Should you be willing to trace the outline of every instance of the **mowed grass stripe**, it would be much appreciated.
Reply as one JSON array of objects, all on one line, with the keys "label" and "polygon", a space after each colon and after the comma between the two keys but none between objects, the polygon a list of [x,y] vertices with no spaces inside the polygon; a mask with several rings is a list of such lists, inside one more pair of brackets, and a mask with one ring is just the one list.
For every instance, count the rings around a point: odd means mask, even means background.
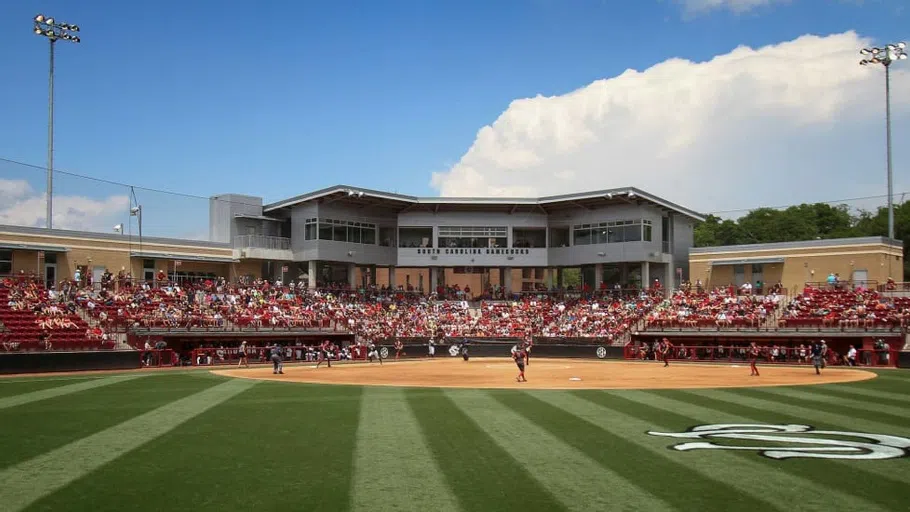
[{"label": "mowed grass stripe", "polygon": [[910,406],[900,407],[893,407],[872,399],[865,399],[859,400],[831,397],[821,393],[815,393],[811,386],[806,386],[804,390],[793,388],[758,388],[748,391],[754,391],[754,396],[764,398],[786,400],[796,404],[813,407],[825,412],[850,415],[859,413],[866,419],[889,425],[903,426],[910,423]]},{"label": "mowed grass stripe", "polygon": [[100,377],[94,377],[92,378],[86,378],[75,380],[70,379],[66,380],[60,379],[41,379],[19,380],[0,379],[0,398],[7,397],[63,386],[77,382],[83,382],[91,380],[96,380]]},{"label": "mowed grass stripe", "polygon": [[64,395],[92,389],[100,387],[132,380],[145,376],[146,374],[136,374],[134,375],[124,375],[107,377],[47,388],[10,396],[6,396],[0,399],[0,410],[4,409]]},{"label": "mowed grass stripe", "polygon": [[[495,395],[502,403],[579,449],[586,450],[603,465],[629,479],[633,479],[648,492],[672,504],[680,510],[780,510],[759,493],[747,488],[737,487],[730,482],[731,460],[716,460],[702,459],[699,464],[683,460],[645,433],[652,426],[622,412],[622,408],[609,408],[583,398],[588,394],[558,393],[546,391],[530,391],[525,395],[510,396],[503,394]],[[595,391],[601,398],[609,398],[604,394]]]},{"label": "mowed grass stripe", "polygon": [[889,393],[877,390],[870,390],[861,388],[854,386],[850,387],[841,385],[836,386],[815,386],[807,387],[811,392],[831,397],[853,400],[869,403],[879,403],[901,408],[910,408],[910,396],[902,394],[893,393]]},{"label": "mowed grass stripe", "polygon": [[255,385],[255,381],[237,379],[228,381],[187,397],[180,399],[107,429],[1,471],[0,480],[2,484],[2,502],[5,510],[11,512],[21,510],[43,497],[63,487],[136,448],[155,439],[184,422]]},{"label": "mowed grass stripe", "polygon": [[[785,509],[797,502],[801,510],[829,510],[834,505],[850,510],[874,511],[884,509],[845,490],[841,481],[830,477],[827,461],[813,461],[811,465],[816,466],[815,471],[805,471],[790,465],[788,461],[780,461],[758,456],[757,452],[731,450],[730,454],[738,455],[740,459],[736,464],[736,477],[763,491],[768,500]],[[691,426],[713,424],[746,424],[755,423],[755,419],[701,406],[694,402],[676,399],[674,391],[624,391],[620,400],[627,400],[636,405],[639,417],[655,422],[655,429],[664,432],[680,432]],[[806,490],[815,487],[828,487],[824,493],[807,493]],[[668,447],[685,441],[665,437]],[[714,454],[692,452],[685,457],[714,456]]]},{"label": "mowed grass stripe", "polygon": [[452,402],[441,389],[409,389],[405,391],[409,404],[417,419],[439,466],[462,508],[467,511],[486,512],[492,510],[541,511],[566,510],[528,471],[524,466],[505,451],[468,416]]},{"label": "mowed grass stripe", "polygon": [[379,511],[428,510],[436,512],[460,511],[456,499],[445,482],[402,390],[393,388],[368,388],[363,391],[354,454],[354,474],[351,491],[351,511]]},{"label": "mowed grass stripe", "polygon": [[238,510],[323,511],[347,510],[352,481],[355,438],[358,421],[361,388],[352,386],[309,386],[277,382],[261,382],[253,387],[208,410],[35,504],[35,510],[83,510],[120,512],[126,503],[131,512],[182,510],[196,512],[218,512]]},{"label": "mowed grass stripe", "polygon": [[76,440],[106,429],[170,402],[203,390],[217,383],[210,380],[178,378],[170,374],[140,379],[125,380],[80,391],[0,410],[0,463],[0,469],[10,466],[68,444]]},{"label": "mowed grass stripe", "polygon": [[504,407],[487,392],[478,390],[447,390],[446,394],[458,407],[475,421],[498,445],[526,468],[532,476],[564,505],[567,510],[582,512],[597,510],[645,510],[658,512],[672,510],[672,506],[647,492],[632,479],[624,478],[614,471],[602,465],[589,455],[590,451],[579,450],[548,431],[508,408]]},{"label": "mowed grass stripe", "polygon": [[[906,486],[910,481],[910,475],[906,470],[906,459],[881,460],[870,463],[859,463],[855,461],[821,460],[793,458],[785,461],[787,469],[822,483],[850,483],[849,490],[859,497],[879,504],[891,510],[906,510]],[[676,392],[679,399],[716,410],[752,419],[755,423],[776,424],[800,424],[809,425],[819,429],[887,434],[896,434],[884,426],[869,422],[851,425],[850,419],[816,411],[787,406],[769,401],[751,398],[732,391],[713,390],[709,391],[690,390]],[[781,411],[793,411],[793,415]]]}]

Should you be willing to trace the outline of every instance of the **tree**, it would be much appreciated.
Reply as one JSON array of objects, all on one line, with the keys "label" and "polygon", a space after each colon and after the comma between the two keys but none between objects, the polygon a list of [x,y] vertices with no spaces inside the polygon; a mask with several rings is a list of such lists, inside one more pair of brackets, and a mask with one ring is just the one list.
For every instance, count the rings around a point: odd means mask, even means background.
[{"label": "tree", "polygon": [[[754,210],[736,220],[723,220],[711,214],[694,228],[694,241],[696,247],[825,239],[864,236],[887,236],[887,208],[881,206],[874,213],[862,209],[854,216],[847,205],[832,206],[825,203],[814,203],[788,207],[782,211],[764,207]],[[910,201],[895,205],[895,237],[903,242],[904,252],[904,274],[910,273],[906,257],[910,246]]]}]

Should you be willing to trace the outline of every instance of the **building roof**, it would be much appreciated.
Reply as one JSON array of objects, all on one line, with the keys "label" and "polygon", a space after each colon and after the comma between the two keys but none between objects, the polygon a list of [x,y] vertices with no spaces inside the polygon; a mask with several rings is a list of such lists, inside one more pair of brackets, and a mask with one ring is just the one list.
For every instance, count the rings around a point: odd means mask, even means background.
[{"label": "building roof", "polygon": [[698,221],[704,221],[704,215],[633,187],[618,188],[578,193],[531,198],[511,197],[420,197],[379,191],[344,185],[337,185],[262,206],[264,214],[311,201],[333,201],[344,200],[376,205],[402,211],[423,207],[437,211],[442,207],[462,209],[467,207],[502,208],[513,212],[520,209],[535,210],[546,214],[551,210],[575,206],[586,208],[608,204],[636,204],[642,201],[686,216]]},{"label": "building roof", "polygon": [[853,238],[823,239],[785,242],[703,247],[693,247],[688,250],[690,255],[743,252],[753,253],[759,251],[776,251],[809,248],[845,246],[883,244],[902,249],[903,243],[899,240],[889,240],[885,237],[855,237]]},{"label": "building roof", "polygon": [[[74,238],[85,238],[138,243],[139,239],[138,234],[118,233],[105,233],[101,232],[54,229],[9,225],[0,225],[0,232],[25,235],[33,235],[49,237]],[[212,249],[229,249],[233,246],[228,243],[172,238],[167,238],[148,236],[142,236],[142,242],[149,244],[157,244],[184,247],[190,247]]]}]

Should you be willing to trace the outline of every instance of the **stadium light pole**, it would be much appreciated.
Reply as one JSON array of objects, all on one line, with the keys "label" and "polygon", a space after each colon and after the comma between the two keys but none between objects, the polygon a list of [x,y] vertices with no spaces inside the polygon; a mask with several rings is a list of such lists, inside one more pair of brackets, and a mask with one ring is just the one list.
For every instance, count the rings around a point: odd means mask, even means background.
[{"label": "stadium light pole", "polygon": [[890,104],[890,66],[894,61],[908,59],[905,42],[899,42],[880,47],[863,48],[860,52],[863,58],[859,63],[864,66],[875,64],[880,64],[884,66],[885,70],[886,127],[886,147],[887,175],[888,235],[889,239],[894,239],[893,181],[892,162],[891,111]]},{"label": "stadium light pole", "polygon": [[50,44],[48,114],[48,129],[47,184],[46,227],[50,230],[53,226],[52,216],[53,212],[53,149],[54,127],[54,66],[55,44],[58,39],[75,43],[80,43],[80,38],[72,33],[79,32],[80,28],[76,25],[60,22],[51,17],[47,17],[42,14],[38,14],[33,19],[34,25],[33,30],[36,35],[47,37]]}]

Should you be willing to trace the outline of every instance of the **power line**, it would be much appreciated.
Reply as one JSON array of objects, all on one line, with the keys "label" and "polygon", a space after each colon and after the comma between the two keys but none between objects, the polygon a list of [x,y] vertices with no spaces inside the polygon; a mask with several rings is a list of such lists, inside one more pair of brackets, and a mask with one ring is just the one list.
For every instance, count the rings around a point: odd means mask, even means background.
[{"label": "power line", "polygon": [[[876,199],[883,199],[888,197],[887,193],[881,195],[857,197],[833,200],[796,203],[792,204],[775,206],[763,206],[726,210],[707,212],[709,214],[719,214],[743,212],[749,212],[763,208],[777,210],[785,209],[806,204],[841,204],[858,201]],[[910,192],[899,192],[894,195],[901,194],[902,196]]]},{"label": "power line", "polygon": [[[230,201],[218,198],[165,190],[152,188],[124,183],[106,179],[89,176],[62,170],[54,168],[54,173],[72,177],[79,178],[101,183],[157,193],[166,194],[193,199],[210,200],[214,200],[234,204],[249,206],[262,206],[257,204],[234,201]],[[4,162],[21,166],[37,171],[46,172],[46,168],[5,158],[0,157],[0,162]]]},{"label": "power line", "polygon": [[[233,204],[249,206],[262,206],[257,204],[233,201],[217,198],[140,186],[80,174],[64,170],[54,169],[54,173],[101,183],[157,193],[166,194],[193,199],[212,200]],[[805,202],[774,206],[760,206],[726,210],[720,210],[704,212],[711,215],[717,215],[752,211],[763,208],[780,210],[804,204],[841,204],[858,201],[888,198],[887,194],[848,198],[824,201]],[[40,172],[46,172],[46,168],[35,165],[0,157],[0,161],[25,167]],[[895,192],[894,196],[901,195],[902,200],[909,192]]]}]

